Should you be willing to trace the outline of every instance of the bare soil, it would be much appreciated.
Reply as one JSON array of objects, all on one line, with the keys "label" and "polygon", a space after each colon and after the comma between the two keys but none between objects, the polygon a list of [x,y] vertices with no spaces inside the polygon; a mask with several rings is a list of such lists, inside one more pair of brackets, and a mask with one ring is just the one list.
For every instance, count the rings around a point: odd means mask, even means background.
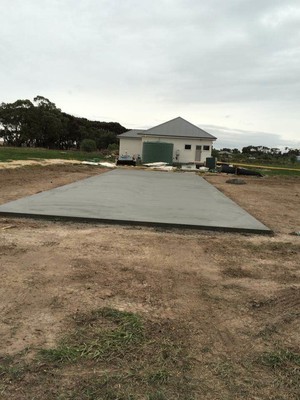
[{"label": "bare soil", "polygon": [[[0,394],[3,399],[187,399],[251,399],[295,400],[300,398],[300,237],[289,233],[300,230],[300,179],[294,177],[246,178],[247,185],[232,185],[224,183],[228,177],[218,175],[205,177],[209,181],[275,232],[273,236],[187,231],[72,223],[49,222],[26,219],[0,218],[0,258],[1,272],[0,301],[1,314],[0,337]],[[78,363],[53,363],[39,358],[40,351],[58,348],[62,339],[79,332],[76,316],[89,314],[104,308],[134,313],[142,318],[150,334],[147,346],[131,348],[117,361],[110,359],[94,359]],[[81,165],[31,167],[0,171],[0,204],[8,201],[100,173],[105,170]],[[139,381],[133,371],[133,364],[140,365],[142,359],[144,370],[147,357],[154,364],[153,358],[168,341],[188,348],[185,353],[179,353],[173,364],[167,363],[147,380]],[[185,356],[190,368],[181,363]],[[89,322],[89,329],[96,329],[93,322]],[[113,381],[102,379],[113,374]],[[147,347],[158,341],[155,348]],[[129,352],[135,359],[127,359]],[[163,368],[170,368],[168,375]]]},{"label": "bare soil", "polygon": [[206,176],[207,181],[211,183],[255,217],[277,233],[289,233],[294,230],[299,230],[300,222],[300,176],[276,176],[259,178],[255,177],[242,177],[247,184],[245,185],[237,185],[225,183],[230,178],[225,174]]}]

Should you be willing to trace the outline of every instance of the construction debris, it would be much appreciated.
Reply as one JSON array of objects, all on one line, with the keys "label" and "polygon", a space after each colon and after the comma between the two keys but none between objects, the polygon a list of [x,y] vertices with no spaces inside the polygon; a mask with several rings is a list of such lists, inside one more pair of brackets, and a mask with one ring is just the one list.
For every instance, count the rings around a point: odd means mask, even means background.
[{"label": "construction debris", "polygon": [[154,163],[150,163],[142,164],[145,166],[149,168],[150,169],[164,171],[174,171],[176,168],[177,167],[169,166],[168,163],[162,162],[152,162]]},{"label": "construction debris", "polygon": [[151,167],[163,167],[168,165],[168,163],[164,162],[154,162],[152,163],[147,163],[143,164],[144,166]]},{"label": "construction debris", "polygon": [[300,236],[300,231],[293,231],[295,232],[291,232],[290,235],[296,236]]},{"label": "construction debris", "polygon": [[251,176],[257,176],[261,177],[264,176],[260,173],[256,171],[244,168],[238,167],[236,167],[232,165],[227,164],[223,164],[222,163],[220,172],[230,174],[240,175]]},{"label": "construction debris", "polygon": [[99,165],[103,167],[110,168],[115,168],[116,166],[116,164],[115,163],[107,162],[100,162]]},{"label": "construction debris", "polygon": [[99,162],[87,161],[83,161],[82,164],[86,165],[99,166],[109,168],[115,168],[116,166],[116,164],[115,163],[105,162]]}]

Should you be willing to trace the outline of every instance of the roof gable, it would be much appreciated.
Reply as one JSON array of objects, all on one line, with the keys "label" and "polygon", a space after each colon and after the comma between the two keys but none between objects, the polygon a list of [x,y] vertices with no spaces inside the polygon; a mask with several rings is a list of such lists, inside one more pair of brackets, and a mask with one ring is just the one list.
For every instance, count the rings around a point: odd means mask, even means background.
[{"label": "roof gable", "polygon": [[131,138],[140,139],[144,136],[161,136],[168,137],[189,138],[193,138],[197,139],[202,138],[211,140],[215,140],[217,138],[193,124],[180,117],[176,118],[156,126],[147,130],[141,129],[133,129],[126,132],[117,136],[119,138]]},{"label": "roof gable", "polygon": [[149,129],[140,133],[143,135],[164,136],[177,137],[200,138],[205,138],[213,140],[217,138],[193,124],[180,117],[171,120]]}]

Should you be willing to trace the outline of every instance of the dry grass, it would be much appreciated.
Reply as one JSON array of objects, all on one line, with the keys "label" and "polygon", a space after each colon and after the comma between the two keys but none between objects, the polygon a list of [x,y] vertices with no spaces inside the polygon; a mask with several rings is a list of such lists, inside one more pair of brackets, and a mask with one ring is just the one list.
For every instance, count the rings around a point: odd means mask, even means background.
[{"label": "dry grass", "polygon": [[191,366],[191,361],[188,355],[188,344],[186,340],[187,334],[184,330],[184,326],[144,320],[136,314],[108,308],[95,310],[87,314],[77,314],[73,316],[73,325],[59,342],[57,347],[48,349],[36,349],[37,353],[34,358],[26,362],[24,356],[24,352],[2,359],[1,378],[2,378],[1,393],[3,397],[16,398],[103,399],[159,399],[176,398],[189,399],[193,398],[193,388],[189,373]]}]

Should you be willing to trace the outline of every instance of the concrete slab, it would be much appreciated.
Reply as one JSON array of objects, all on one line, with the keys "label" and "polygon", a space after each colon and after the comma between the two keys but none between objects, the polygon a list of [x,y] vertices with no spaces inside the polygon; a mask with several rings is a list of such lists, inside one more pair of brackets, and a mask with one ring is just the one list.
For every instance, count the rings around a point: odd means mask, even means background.
[{"label": "concrete slab", "polygon": [[188,173],[174,173],[134,170],[122,170],[118,169],[51,190],[17,200],[0,206],[0,214],[5,215],[34,217],[53,217],[84,220],[99,221],[110,223],[136,224],[183,227],[214,230],[243,231],[257,233],[270,233],[270,230],[210,184],[202,178],[194,174]]}]

